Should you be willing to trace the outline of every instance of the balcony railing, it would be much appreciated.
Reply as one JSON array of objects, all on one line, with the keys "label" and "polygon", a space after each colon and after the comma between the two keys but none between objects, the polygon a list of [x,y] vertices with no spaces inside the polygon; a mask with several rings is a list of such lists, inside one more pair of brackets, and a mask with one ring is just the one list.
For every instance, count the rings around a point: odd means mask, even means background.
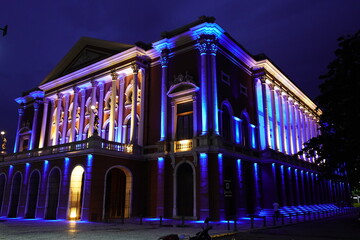
[{"label": "balcony railing", "polygon": [[186,140],[182,140],[173,142],[175,143],[175,152],[179,152],[190,151],[193,147],[193,141],[192,139],[188,139]]},{"label": "balcony railing", "polygon": [[10,154],[4,156],[4,161],[18,160],[21,159],[36,157],[61,153],[72,152],[84,150],[89,149],[103,149],[113,151],[121,152],[130,154],[133,153],[133,144],[125,144],[116,142],[108,141],[97,136],[93,136],[85,140],[69,143],[52,146],[47,147],[39,149],[37,149]]}]

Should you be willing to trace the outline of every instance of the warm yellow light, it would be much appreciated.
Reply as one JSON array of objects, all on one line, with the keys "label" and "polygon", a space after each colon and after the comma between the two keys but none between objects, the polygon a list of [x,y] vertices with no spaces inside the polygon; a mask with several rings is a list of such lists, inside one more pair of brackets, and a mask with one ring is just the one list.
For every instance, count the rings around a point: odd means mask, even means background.
[{"label": "warm yellow light", "polygon": [[69,213],[69,219],[72,220],[76,220],[80,219],[81,208],[81,204],[82,186],[82,181],[84,170],[84,168],[80,166],[76,166],[73,170],[71,175],[70,190],[70,197],[69,202],[70,200]]},{"label": "warm yellow light", "polygon": [[193,142],[192,139],[186,139],[188,140],[184,140],[176,141],[175,144],[175,152],[189,151],[191,150],[193,146]]},{"label": "warm yellow light", "polygon": [[5,131],[1,131],[1,135],[5,135]]},{"label": "warm yellow light", "polygon": [[95,105],[91,105],[91,109],[94,110],[96,109],[96,106]]}]

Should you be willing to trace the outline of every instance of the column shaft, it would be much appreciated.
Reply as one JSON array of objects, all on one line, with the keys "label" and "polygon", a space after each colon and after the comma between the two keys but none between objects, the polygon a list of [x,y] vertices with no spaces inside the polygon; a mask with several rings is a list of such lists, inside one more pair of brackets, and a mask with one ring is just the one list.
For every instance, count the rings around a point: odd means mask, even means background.
[{"label": "column shaft", "polygon": [[115,72],[114,71],[111,75],[112,77],[111,96],[110,114],[109,137],[108,141],[114,141],[115,120],[115,113],[116,95],[116,82],[118,78],[118,74]]},{"label": "column shaft", "polygon": [[137,144],[137,107],[138,91],[137,93],[138,85],[138,71],[139,69],[137,65],[135,63],[133,66],[132,64],[133,74],[133,92],[132,99],[131,118],[131,129],[130,142],[133,144]]},{"label": "column shaft", "polygon": [[34,149],[36,138],[37,132],[38,120],[38,116],[39,104],[38,100],[35,100],[34,105],[34,113],[31,132],[31,137],[29,150],[30,150]]},{"label": "column shaft", "polygon": [[122,136],[123,130],[122,132],[123,118],[124,98],[124,94],[125,76],[120,76],[119,81],[119,95],[118,112],[118,125],[117,123],[118,129],[118,133],[117,140],[118,142],[122,142]]},{"label": "column shaft", "polygon": [[270,148],[270,133],[269,120],[269,116],[267,102],[267,98],[266,83],[265,78],[263,78],[261,79],[262,89],[262,93],[263,107],[264,119],[265,137],[265,142],[266,148]]},{"label": "column shaft", "polygon": [[70,97],[69,94],[67,94],[63,97],[65,97],[65,101],[64,116],[62,127],[62,136],[61,143],[65,143],[66,142],[67,132],[68,118],[69,102]]},{"label": "column shaft", "polygon": [[76,140],[76,125],[77,117],[78,99],[78,93],[79,89],[78,88],[74,88],[73,106],[72,112],[71,127],[70,137],[69,142],[75,142]]},{"label": "column shaft", "polygon": [[[44,146],[46,131],[47,122],[48,114],[48,99],[45,99],[44,101],[43,112],[41,128],[40,138],[39,143],[39,148],[43,148]],[[52,123],[48,124],[51,125],[51,124]]]},{"label": "column shaft", "polygon": [[270,85],[270,89],[271,93],[270,97],[271,97],[272,112],[273,128],[273,132],[274,144],[273,149],[277,151],[279,151],[279,143],[278,128],[276,112],[275,97],[275,90],[274,86]]}]

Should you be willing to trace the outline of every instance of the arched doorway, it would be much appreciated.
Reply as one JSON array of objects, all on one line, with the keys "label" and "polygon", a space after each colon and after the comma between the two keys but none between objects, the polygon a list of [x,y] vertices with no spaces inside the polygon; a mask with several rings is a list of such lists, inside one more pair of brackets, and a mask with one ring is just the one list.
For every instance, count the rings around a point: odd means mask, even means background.
[{"label": "arched doorway", "polygon": [[177,167],[176,172],[176,216],[194,216],[194,174],[193,169],[191,165],[187,163],[182,163]]},{"label": "arched doorway", "polygon": [[81,166],[76,166],[73,170],[71,176],[70,186],[69,201],[69,214],[68,218],[71,220],[80,220],[81,218],[82,201],[83,197],[84,181],[84,168]]},{"label": "arched doorway", "polygon": [[59,198],[60,182],[60,173],[59,169],[55,168],[50,172],[48,180],[47,201],[47,205],[45,219],[56,219],[57,215],[58,202]]},{"label": "arched doorway", "polygon": [[18,172],[14,175],[13,179],[11,193],[11,197],[10,208],[8,216],[9,218],[13,218],[17,217],[17,213],[19,201],[20,196],[21,184],[22,177],[20,172]]},{"label": "arched doorway", "polygon": [[1,213],[3,201],[5,187],[6,179],[5,174],[0,174],[0,215],[1,217]]},{"label": "arched doorway", "polygon": [[130,217],[131,211],[131,196],[132,182],[132,178],[131,174],[129,170],[123,167],[114,167],[108,171],[106,175],[105,190],[106,190],[105,195],[104,219],[113,219],[122,218],[122,217],[126,218]]},{"label": "arched doorway", "polygon": [[38,171],[34,171],[31,175],[30,177],[29,184],[28,193],[27,208],[25,217],[28,218],[35,218],[36,213],[36,209],[37,205],[39,188],[40,179],[40,175]]}]

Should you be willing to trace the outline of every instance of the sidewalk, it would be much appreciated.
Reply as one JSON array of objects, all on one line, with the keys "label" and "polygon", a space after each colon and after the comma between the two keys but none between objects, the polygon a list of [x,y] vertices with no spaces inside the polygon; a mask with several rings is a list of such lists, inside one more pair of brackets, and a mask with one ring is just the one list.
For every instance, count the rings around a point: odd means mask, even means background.
[{"label": "sidewalk", "polygon": [[[203,221],[184,221],[184,225],[181,220],[163,219],[160,227],[160,219],[156,218],[143,218],[140,224],[141,218],[124,219],[124,224],[120,223],[99,223],[78,221],[76,222],[61,220],[45,220],[37,219],[33,220],[0,218],[0,239],[96,239],[150,239],[158,239],[159,237],[171,234],[194,236],[204,225]],[[213,229],[209,231],[210,235],[215,238],[227,235],[231,235],[237,232],[245,232],[257,229],[279,227],[283,225],[293,224],[300,222],[309,221],[309,215],[296,216],[280,218],[279,220],[274,222],[271,217],[255,218],[242,218],[237,220],[235,225],[234,221],[209,222]],[[357,210],[353,209],[343,209],[343,211],[334,212],[326,214],[310,214],[310,220],[327,218],[338,215],[351,213]]]}]

